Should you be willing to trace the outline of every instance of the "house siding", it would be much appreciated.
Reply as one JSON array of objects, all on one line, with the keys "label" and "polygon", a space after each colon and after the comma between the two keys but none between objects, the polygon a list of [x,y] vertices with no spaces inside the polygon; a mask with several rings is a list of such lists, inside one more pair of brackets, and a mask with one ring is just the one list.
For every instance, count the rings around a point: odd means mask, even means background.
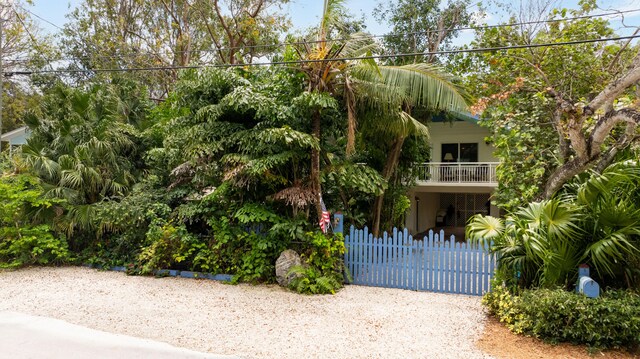
[{"label": "house siding", "polygon": [[478,143],[478,162],[498,162],[498,159],[493,155],[494,147],[485,143],[485,137],[490,136],[490,132],[485,128],[478,125],[467,122],[458,121],[453,123],[443,122],[429,124],[431,142],[432,147],[431,156],[433,162],[440,162],[442,157],[441,146],[444,143]]},{"label": "house siding", "polygon": [[[429,185],[419,184],[407,192],[411,202],[411,207],[406,219],[406,227],[415,234],[436,227],[436,215],[439,210],[446,210],[441,203],[443,194],[482,194],[485,199],[487,194],[491,195],[495,190],[495,184],[491,183],[468,184],[464,183],[430,183]],[[432,162],[440,162],[442,158],[442,143],[478,143],[478,162],[500,162],[493,154],[494,149],[492,145],[485,143],[485,138],[491,136],[491,132],[477,124],[461,121],[451,123],[445,122],[430,123],[430,138]],[[490,215],[499,216],[499,209],[492,204],[489,209]],[[477,213],[487,213],[483,202]]]}]

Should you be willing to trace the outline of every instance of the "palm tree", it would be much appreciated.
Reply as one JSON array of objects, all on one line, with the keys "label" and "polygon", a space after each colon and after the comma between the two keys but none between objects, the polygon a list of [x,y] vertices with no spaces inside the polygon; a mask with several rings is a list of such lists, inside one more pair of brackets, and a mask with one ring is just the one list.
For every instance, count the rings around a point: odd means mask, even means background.
[{"label": "palm tree", "polygon": [[583,227],[585,233],[584,240],[584,257],[588,259],[602,278],[607,277],[611,279],[623,278],[628,287],[640,287],[640,163],[636,160],[630,160],[611,165],[600,174],[594,172],[583,182],[578,184],[576,192],[564,196],[569,200],[574,201],[581,207],[584,214]]},{"label": "palm tree", "polygon": [[498,255],[499,261],[499,269],[505,278],[511,278],[518,277],[522,284],[537,286],[554,287],[560,285],[569,286],[577,270],[581,257],[580,250],[573,238],[579,238],[583,233],[579,226],[581,216],[576,210],[576,206],[557,199],[531,203],[503,219],[479,215],[473,218],[467,226],[467,237],[472,241],[484,243],[492,243],[492,251]]},{"label": "palm tree", "polygon": [[471,241],[493,243],[492,250],[498,254],[500,270],[507,280],[519,271],[524,286],[570,286],[577,273],[579,263],[586,263],[594,267],[596,275],[603,284],[607,281],[615,286],[624,281],[627,287],[639,286],[640,282],[640,207],[639,203],[640,167],[636,161],[613,164],[600,174],[594,172],[585,180],[576,182],[566,188],[566,192],[549,200],[531,203],[502,219],[480,215],[473,217],[467,227],[467,236]]},{"label": "palm tree", "polygon": [[[444,111],[462,111],[466,108],[466,104],[463,90],[454,84],[452,77],[442,72],[438,67],[427,64],[410,64],[402,66],[381,66],[377,67],[378,74],[366,68],[354,71],[355,82],[367,101],[363,104],[368,108],[372,108],[383,116],[377,115],[373,121],[367,121],[368,126],[372,126],[390,141],[390,148],[381,174],[387,183],[395,173],[405,140],[408,136],[413,135],[428,137],[430,132],[426,126],[411,115],[412,108],[421,108],[435,112]],[[372,234],[378,235],[380,225],[381,213],[384,202],[384,191],[374,200]]]},{"label": "palm tree", "polygon": [[[300,58],[312,61],[303,64],[300,69],[307,75],[307,92],[314,94],[327,93],[335,96],[339,94],[344,99],[347,112],[347,156],[354,152],[358,106],[366,106],[377,109],[381,115],[380,120],[392,119],[398,123],[389,126],[404,130],[395,131],[394,147],[385,169],[387,179],[392,175],[409,128],[417,122],[410,115],[410,107],[421,106],[434,110],[451,110],[464,111],[468,106],[461,90],[451,82],[449,77],[436,67],[424,64],[414,64],[402,66],[379,66],[373,59],[349,60],[370,55],[378,47],[369,35],[361,34],[352,34],[348,40],[339,43],[328,40],[328,35],[332,27],[341,23],[340,15],[344,13],[344,0],[325,0],[323,14],[315,46],[306,45],[298,51]],[[320,149],[311,149],[311,186],[316,198],[316,210],[320,221],[321,217]],[[319,142],[321,137],[321,108],[317,106],[311,117],[312,134]],[[378,220],[374,221],[374,233],[378,230],[380,209],[376,208]],[[382,195],[376,206],[381,208]]]},{"label": "palm tree", "polygon": [[148,102],[127,100],[141,94],[145,90],[128,87],[129,91],[123,92],[118,84],[95,85],[88,91],[71,89],[63,86],[58,86],[43,99],[40,114],[29,113],[24,120],[31,127],[32,135],[22,151],[26,161],[41,179],[47,196],[66,200],[69,205],[65,227],[68,232],[72,232],[75,227],[89,227],[97,203],[105,199],[125,196],[136,181],[139,169],[135,168],[143,153],[136,145],[138,131],[134,125],[143,123],[150,107]]}]

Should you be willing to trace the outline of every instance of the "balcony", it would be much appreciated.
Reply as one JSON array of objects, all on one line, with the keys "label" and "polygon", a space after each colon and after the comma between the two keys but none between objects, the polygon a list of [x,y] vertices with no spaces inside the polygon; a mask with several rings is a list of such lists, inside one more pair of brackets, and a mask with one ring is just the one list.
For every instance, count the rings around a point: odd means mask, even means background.
[{"label": "balcony", "polygon": [[446,163],[442,162],[432,162],[428,163],[419,164],[418,185],[459,186],[480,186],[497,187],[496,169],[499,163],[497,162],[450,162]]}]

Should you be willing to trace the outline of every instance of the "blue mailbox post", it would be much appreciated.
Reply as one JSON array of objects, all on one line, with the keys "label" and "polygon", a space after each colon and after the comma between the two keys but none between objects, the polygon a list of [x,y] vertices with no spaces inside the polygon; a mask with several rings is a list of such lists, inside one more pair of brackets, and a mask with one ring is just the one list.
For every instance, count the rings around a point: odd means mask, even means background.
[{"label": "blue mailbox post", "polygon": [[600,287],[599,289],[599,284],[589,277],[589,268],[586,264],[579,265],[579,277],[578,282],[576,288],[576,292],[581,293],[590,298],[595,298],[599,297]]},{"label": "blue mailbox post", "polygon": [[343,214],[339,213],[335,213],[334,215],[333,222],[333,232],[335,233],[339,233],[343,234],[344,232],[344,218]]}]

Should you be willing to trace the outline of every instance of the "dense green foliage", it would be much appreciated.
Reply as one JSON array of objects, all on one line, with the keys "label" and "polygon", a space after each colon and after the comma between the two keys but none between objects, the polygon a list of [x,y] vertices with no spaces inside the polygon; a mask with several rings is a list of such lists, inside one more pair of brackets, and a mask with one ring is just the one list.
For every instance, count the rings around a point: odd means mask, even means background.
[{"label": "dense green foliage", "polygon": [[[157,107],[145,99],[145,88],[121,78],[75,90],[59,85],[46,92],[40,107],[25,117],[32,134],[20,157],[38,177],[42,187],[39,196],[49,204],[33,214],[33,221],[48,224],[52,230],[47,238],[68,238],[72,250],[85,262],[103,267],[126,266],[129,273],[150,274],[161,268],[233,274],[236,281],[273,281],[275,260],[283,250],[297,245],[307,260],[296,289],[309,293],[330,293],[340,288],[343,280],[341,259],[345,247],[336,237],[320,234],[311,209],[316,200],[310,189],[310,150],[319,150],[323,159],[320,176],[324,190],[324,200],[329,210],[343,209],[348,223],[362,224],[370,218],[369,206],[387,185],[378,167],[386,154],[366,141],[358,142],[359,156],[347,157],[344,146],[346,135],[343,107],[332,95],[304,91],[305,80],[297,71],[276,69],[229,71],[213,69],[185,72],[168,99]],[[404,169],[423,154],[420,149],[425,143],[409,138],[410,149],[399,162]],[[307,119],[315,113],[320,114],[324,129],[320,138],[311,135],[311,125]],[[400,222],[408,206],[405,200],[389,214],[390,220]]]},{"label": "dense green foliage", "polygon": [[29,112],[24,121],[31,127],[31,137],[22,150],[25,160],[41,180],[46,197],[65,200],[52,207],[50,211],[38,214],[44,219],[55,217],[53,223],[56,229],[69,236],[71,246],[77,250],[83,248],[87,242],[100,235],[99,210],[104,202],[119,199],[127,195],[146,169],[141,159],[146,148],[140,131],[146,124],[151,105],[145,97],[145,88],[125,80],[115,80],[108,84],[96,84],[87,90],[73,89],[60,85],[52,89],[44,98],[38,111]]},{"label": "dense green foliage", "polygon": [[562,286],[569,288],[576,281],[578,264],[585,263],[596,269],[592,275],[602,285],[616,287],[640,287],[640,167],[637,161],[627,161],[612,165],[601,174],[595,173],[578,179],[561,194],[550,200],[531,203],[511,213],[504,219],[479,215],[473,218],[467,228],[468,238],[478,241],[493,241],[491,250],[499,256],[499,270],[503,279],[510,283],[514,282],[525,287],[551,287]]},{"label": "dense green foliage", "polygon": [[625,291],[606,291],[598,298],[592,299],[585,296],[560,289],[553,290],[549,289],[526,290],[518,295],[513,294],[507,288],[499,285],[493,285],[492,291],[483,297],[483,303],[489,311],[515,333],[531,335],[549,342],[570,342],[576,344],[585,344],[597,348],[621,348],[636,349],[640,344],[640,296],[637,292]]},{"label": "dense green foliage", "polygon": [[[385,183],[394,177],[404,142],[411,135],[427,136],[428,131],[424,124],[411,115],[413,108],[426,109],[432,113],[442,111],[464,111],[468,107],[463,90],[454,83],[453,79],[439,68],[425,63],[414,63],[401,66],[383,66],[368,58],[358,59],[381,50],[372,36],[358,32],[332,42],[331,36],[345,23],[345,0],[325,0],[323,16],[317,34],[317,41],[312,45],[297,46],[293,59],[310,60],[299,65],[299,69],[305,76],[306,95],[311,98],[332,94],[341,100],[347,116],[341,127],[346,127],[345,151],[348,158],[354,155],[356,147],[356,129],[359,122],[379,132],[378,143],[386,149],[386,159],[379,170]],[[315,210],[317,218],[321,219],[321,199],[325,189],[320,177],[322,163],[320,150],[312,148],[310,152],[311,165],[309,178],[310,188],[315,198]],[[326,104],[316,101],[309,114],[312,136],[321,140],[327,129],[322,112],[326,110]],[[381,189],[374,202],[371,220],[373,234],[379,234],[385,187]]]},{"label": "dense green foliage", "polygon": [[17,267],[37,264],[42,265],[60,264],[70,261],[72,257],[64,237],[55,237],[47,224],[37,223],[30,220],[33,214],[47,208],[60,201],[42,198],[43,191],[37,178],[27,174],[3,174],[0,178],[0,267]]},{"label": "dense green foliage", "polygon": [[[268,71],[250,81],[235,72],[212,70],[186,74],[168,101],[153,112],[159,121],[145,132],[150,148],[145,157],[153,174],[134,187],[129,195],[118,201],[101,202],[99,210],[102,228],[112,232],[116,240],[100,244],[99,256],[118,254],[119,260],[133,265],[131,272],[151,273],[161,267],[218,273],[236,274],[236,280],[273,280],[275,259],[301,231],[297,227],[305,227],[296,214],[309,204],[277,195],[281,190],[300,185],[296,178],[303,178],[305,170],[304,159],[310,146],[319,146],[310,136],[291,127],[301,127],[296,116],[297,102],[293,101],[296,85],[286,80],[296,81],[295,76]],[[266,81],[272,75],[281,76],[282,83]]]},{"label": "dense green foliage", "polygon": [[333,294],[342,287],[344,272],[343,256],[345,252],[344,238],[340,233],[330,237],[317,233],[307,233],[304,243],[307,247],[301,257],[304,265],[291,269],[295,276],[289,285],[290,288],[300,293],[309,294]]},{"label": "dense green foliage", "polygon": [[[496,157],[502,162],[497,171],[499,187],[493,201],[500,207],[511,210],[543,197],[549,180],[557,169],[583,155],[577,139],[569,134],[573,126],[588,142],[601,113],[596,114],[580,122],[570,119],[559,99],[582,108],[625,70],[638,50],[637,46],[626,46],[624,42],[579,43],[568,46],[516,49],[479,53],[461,57],[454,70],[464,75],[465,82],[478,100],[472,108],[484,120],[480,123],[490,129]],[[479,48],[574,41],[583,39],[612,37],[616,35],[609,21],[602,17],[567,20],[593,10],[593,1],[583,1],[579,10],[536,8],[534,1],[522,14],[513,14],[509,22],[554,20],[553,22],[519,26],[479,29],[471,46]],[[625,125],[618,124],[600,147],[600,153],[608,153],[620,141]],[[630,106],[634,99],[633,88],[610,101],[616,109]],[[604,168],[612,159],[598,154],[587,160],[581,172],[603,161],[600,169]]]},{"label": "dense green foliage", "polygon": [[[250,62],[273,51],[271,46],[255,46],[261,44],[276,43],[281,33],[289,27],[288,17],[279,11],[289,0],[221,0],[217,1],[189,0],[156,1],[134,0],[127,1],[107,0],[83,0],[67,15],[70,21],[63,27],[61,40],[65,54],[76,59],[67,66],[71,69],[95,69],[188,66],[224,63]],[[161,98],[171,90],[178,77],[176,70],[128,72],[129,77],[148,85],[154,97]],[[69,75],[78,80],[92,79],[94,73],[73,72]]]},{"label": "dense green foliage", "polygon": [[503,101],[495,103],[482,114],[485,119],[479,124],[489,128],[494,137],[489,140],[496,150],[494,154],[502,161],[497,170],[498,189],[494,201],[501,207],[512,210],[535,199],[539,194],[551,172],[558,164],[557,140],[555,130],[546,117],[553,111],[551,101],[543,96],[534,97],[526,93],[521,96],[513,95]]}]

